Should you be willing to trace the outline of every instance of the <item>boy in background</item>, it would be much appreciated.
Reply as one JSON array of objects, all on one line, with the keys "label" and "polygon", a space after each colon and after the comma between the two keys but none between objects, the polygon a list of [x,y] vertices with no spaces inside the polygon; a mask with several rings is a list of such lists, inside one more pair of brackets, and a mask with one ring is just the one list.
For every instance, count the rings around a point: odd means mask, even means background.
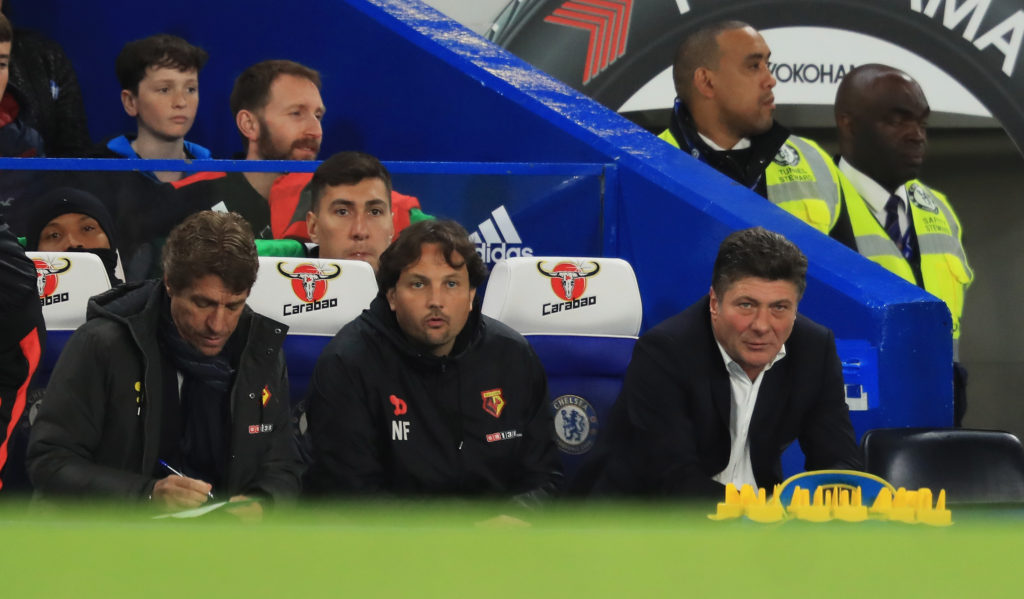
[{"label": "boy in background", "polygon": [[[110,139],[100,153],[102,157],[160,159],[210,159],[210,150],[184,139],[194,122],[199,102],[198,74],[209,58],[206,52],[177,36],[161,34],[129,42],[118,55],[115,67],[121,87],[121,101],[126,113],[137,120],[137,133],[133,136],[123,135]],[[142,171],[145,175],[162,182],[177,181],[184,173]]]}]

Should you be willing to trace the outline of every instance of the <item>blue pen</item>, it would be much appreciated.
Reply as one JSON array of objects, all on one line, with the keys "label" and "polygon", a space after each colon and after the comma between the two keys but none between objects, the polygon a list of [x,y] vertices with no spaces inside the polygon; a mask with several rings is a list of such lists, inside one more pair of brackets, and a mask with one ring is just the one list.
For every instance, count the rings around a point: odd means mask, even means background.
[{"label": "blue pen", "polygon": [[[184,478],[185,476],[182,472],[178,471],[163,460],[159,460],[159,464],[173,474]],[[211,490],[208,494],[209,499],[215,499]]]}]

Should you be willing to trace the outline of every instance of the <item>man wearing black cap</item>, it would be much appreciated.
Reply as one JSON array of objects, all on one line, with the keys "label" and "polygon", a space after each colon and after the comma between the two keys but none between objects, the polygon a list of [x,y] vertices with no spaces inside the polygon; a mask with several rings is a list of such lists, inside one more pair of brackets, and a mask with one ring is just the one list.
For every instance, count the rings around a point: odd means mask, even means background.
[{"label": "man wearing black cap", "polygon": [[67,187],[61,187],[48,192],[33,205],[26,237],[27,249],[31,251],[87,251],[101,257],[113,285],[119,283],[116,233],[111,216],[103,204],[93,195],[85,191]]}]

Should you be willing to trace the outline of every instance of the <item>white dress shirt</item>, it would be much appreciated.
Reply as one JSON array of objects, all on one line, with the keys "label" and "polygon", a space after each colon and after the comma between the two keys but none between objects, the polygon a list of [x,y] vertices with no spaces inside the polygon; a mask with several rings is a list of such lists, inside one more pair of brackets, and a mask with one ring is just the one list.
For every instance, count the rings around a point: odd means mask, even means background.
[{"label": "white dress shirt", "polygon": [[778,354],[762,370],[752,382],[741,366],[729,356],[720,343],[716,340],[730,378],[731,396],[730,425],[731,450],[728,465],[712,479],[723,484],[732,483],[739,489],[745,483],[757,488],[750,457],[749,440],[749,428],[757,397],[764,375],[772,366],[787,355],[784,344]]},{"label": "white dress shirt", "polygon": [[[878,183],[844,159],[839,159],[839,169],[847,178],[860,195],[865,201],[880,224],[884,227],[887,217],[885,207],[892,194],[887,191]],[[898,209],[898,217],[901,236],[905,235],[909,226],[908,202],[905,185],[900,185],[893,194],[900,198],[900,203]]]},{"label": "white dress shirt", "polygon": [[748,149],[751,145],[750,139],[745,137],[740,139],[732,148],[723,148],[709,138],[698,131],[698,134],[703,141],[713,150],[717,151],[738,150]]}]

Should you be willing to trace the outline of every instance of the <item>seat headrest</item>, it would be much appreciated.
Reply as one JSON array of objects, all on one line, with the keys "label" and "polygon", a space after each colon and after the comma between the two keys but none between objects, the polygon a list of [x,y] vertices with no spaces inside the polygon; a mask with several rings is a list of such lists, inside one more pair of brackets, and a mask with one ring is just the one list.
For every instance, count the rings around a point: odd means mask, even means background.
[{"label": "seat headrest", "polygon": [[482,307],[482,313],[497,319],[523,334],[580,334],[618,336],[635,336],[639,332],[642,316],[642,305],[636,277],[629,263],[617,258],[533,257],[512,258],[498,262],[490,275]]},{"label": "seat headrest", "polygon": [[101,259],[93,254],[82,252],[26,252],[27,256],[34,262],[37,274],[37,286],[46,328],[50,330],[73,330],[85,322],[88,302],[90,298],[111,288],[109,277]]},{"label": "seat headrest", "polygon": [[343,326],[355,318],[369,305],[378,292],[374,272],[368,263],[360,261],[303,258],[260,257],[258,275],[247,302],[253,310],[288,325],[290,334],[334,335]]}]

